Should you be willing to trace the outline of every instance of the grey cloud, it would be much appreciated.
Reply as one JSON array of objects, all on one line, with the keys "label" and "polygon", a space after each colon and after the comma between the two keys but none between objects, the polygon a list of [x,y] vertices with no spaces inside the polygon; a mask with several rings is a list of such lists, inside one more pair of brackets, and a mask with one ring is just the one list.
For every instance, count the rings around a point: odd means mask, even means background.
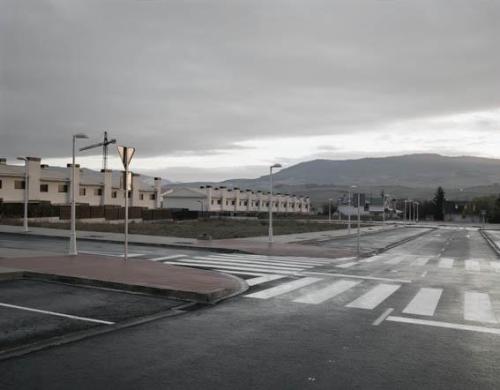
[{"label": "grey cloud", "polygon": [[207,151],[234,146],[234,142],[261,137],[332,134],[370,130],[394,120],[499,107],[500,99],[500,53],[498,49],[500,3],[495,1],[355,1],[240,1],[236,0],[184,1],[12,1],[4,2],[0,22],[0,155],[35,154],[47,157],[67,157],[70,133],[86,129],[93,136],[106,128],[123,143],[134,145],[149,156],[191,151]]}]

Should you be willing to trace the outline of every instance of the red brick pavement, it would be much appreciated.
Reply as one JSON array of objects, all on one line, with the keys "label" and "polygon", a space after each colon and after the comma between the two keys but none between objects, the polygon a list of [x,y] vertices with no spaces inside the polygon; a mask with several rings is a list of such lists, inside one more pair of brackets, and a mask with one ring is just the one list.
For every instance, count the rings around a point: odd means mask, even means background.
[{"label": "red brick pavement", "polygon": [[5,267],[25,270],[25,276],[40,276],[51,279],[71,281],[88,284],[119,288],[130,290],[163,294],[169,296],[203,302],[212,302],[228,297],[245,290],[247,286],[244,281],[231,275],[211,271],[168,265],[147,260],[137,259],[124,260],[119,258],[94,255],[81,254],[77,256],[59,256],[0,259],[0,267]]}]

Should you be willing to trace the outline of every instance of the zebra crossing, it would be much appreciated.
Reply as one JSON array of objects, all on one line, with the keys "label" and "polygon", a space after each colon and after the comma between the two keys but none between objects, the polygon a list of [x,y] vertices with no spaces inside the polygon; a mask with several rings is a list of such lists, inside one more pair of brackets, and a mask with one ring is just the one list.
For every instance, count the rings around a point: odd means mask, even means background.
[{"label": "zebra crossing", "polygon": [[336,267],[345,269],[374,263],[382,263],[388,265],[408,265],[411,267],[435,266],[441,270],[463,269],[467,272],[472,272],[491,271],[500,273],[500,260],[492,260],[475,258],[462,260],[446,257],[407,255],[393,255],[381,254],[357,261],[352,261],[335,265]]},{"label": "zebra crossing", "polygon": [[[263,285],[268,282],[277,280],[281,283],[244,295],[244,298],[259,300],[277,299],[283,301],[287,301],[299,304],[316,305],[328,303],[342,306],[349,309],[374,310],[403,289],[403,284],[387,282],[373,284],[373,281],[365,280],[349,280],[341,278],[331,278],[305,277],[297,278],[291,281],[287,278],[271,279],[270,275],[268,280],[261,279],[258,284]],[[405,298],[409,296],[409,299],[398,299],[393,302],[402,302],[400,309],[402,313],[415,316],[432,317],[439,315],[449,315],[449,302],[442,303],[442,298],[445,292],[445,288],[431,287],[421,287],[415,292],[408,294],[404,293]],[[470,291],[463,291],[459,310],[452,310],[453,313],[458,312],[462,313],[461,321],[500,325],[500,314],[496,314],[489,294],[484,292]],[[440,307],[444,313],[439,313]],[[452,304],[458,304],[454,300]]]},{"label": "zebra crossing", "polygon": [[176,257],[175,255],[149,259],[153,261],[158,261],[167,264],[193,267],[198,268],[207,268],[237,275],[242,275],[255,276],[256,281],[251,282],[259,284],[269,280],[263,276],[273,275],[275,281],[279,275],[283,277],[288,276],[298,275],[302,272],[317,267],[329,265],[338,260],[334,260],[326,258],[313,258],[289,256],[272,256],[226,253],[213,253],[215,254],[190,256],[186,255],[180,255]]}]

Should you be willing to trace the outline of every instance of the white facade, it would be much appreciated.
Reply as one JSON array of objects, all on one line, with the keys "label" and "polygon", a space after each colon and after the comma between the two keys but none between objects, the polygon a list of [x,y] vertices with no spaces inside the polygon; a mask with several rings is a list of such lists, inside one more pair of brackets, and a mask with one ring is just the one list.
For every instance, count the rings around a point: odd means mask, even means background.
[{"label": "white facade", "polygon": [[271,199],[270,194],[261,191],[243,190],[235,188],[203,186],[199,188],[175,188],[163,194],[162,207],[172,209],[188,209],[192,211],[200,211],[212,213],[251,213],[268,212],[271,202],[273,212],[280,213],[310,214],[310,199],[307,197],[298,197],[294,195],[274,194]]},{"label": "white facade", "polygon": [[[41,158],[27,157],[28,176],[27,185],[30,202],[35,202],[45,201],[55,205],[69,204],[71,191],[70,182],[72,169],[71,164],[64,168],[41,165]],[[88,204],[92,206],[107,205],[114,205],[123,206],[125,193],[121,178],[113,177],[111,169],[99,173],[80,169],[80,165],[75,165],[75,187],[79,190],[75,191],[75,199],[77,203]],[[13,165],[8,165],[5,159],[0,159],[0,198],[3,202],[16,203],[23,202],[25,194],[25,166]],[[132,178],[132,190],[130,196],[130,205],[147,208],[160,208],[161,178],[155,178],[153,186],[144,184],[140,179],[139,175],[134,174]]]}]

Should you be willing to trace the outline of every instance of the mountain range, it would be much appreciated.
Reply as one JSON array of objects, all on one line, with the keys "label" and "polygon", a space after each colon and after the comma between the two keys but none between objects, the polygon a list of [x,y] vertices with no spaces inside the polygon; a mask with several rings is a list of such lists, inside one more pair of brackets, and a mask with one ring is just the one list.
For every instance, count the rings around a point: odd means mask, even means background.
[{"label": "mountain range", "polygon": [[[461,199],[470,199],[477,196],[500,193],[500,160],[494,159],[468,156],[450,157],[437,154],[412,154],[398,156],[349,160],[331,160],[321,159],[304,162],[279,170],[273,174],[274,187],[278,192],[310,195],[314,203],[323,202],[341,195],[347,191],[351,185],[357,185],[361,191],[374,194],[384,191],[396,197],[410,197],[420,199],[430,199],[438,185],[447,191],[448,198]],[[212,184],[234,187],[268,190],[270,176],[266,175],[253,179],[232,179],[217,183],[190,183],[191,185]]]}]

